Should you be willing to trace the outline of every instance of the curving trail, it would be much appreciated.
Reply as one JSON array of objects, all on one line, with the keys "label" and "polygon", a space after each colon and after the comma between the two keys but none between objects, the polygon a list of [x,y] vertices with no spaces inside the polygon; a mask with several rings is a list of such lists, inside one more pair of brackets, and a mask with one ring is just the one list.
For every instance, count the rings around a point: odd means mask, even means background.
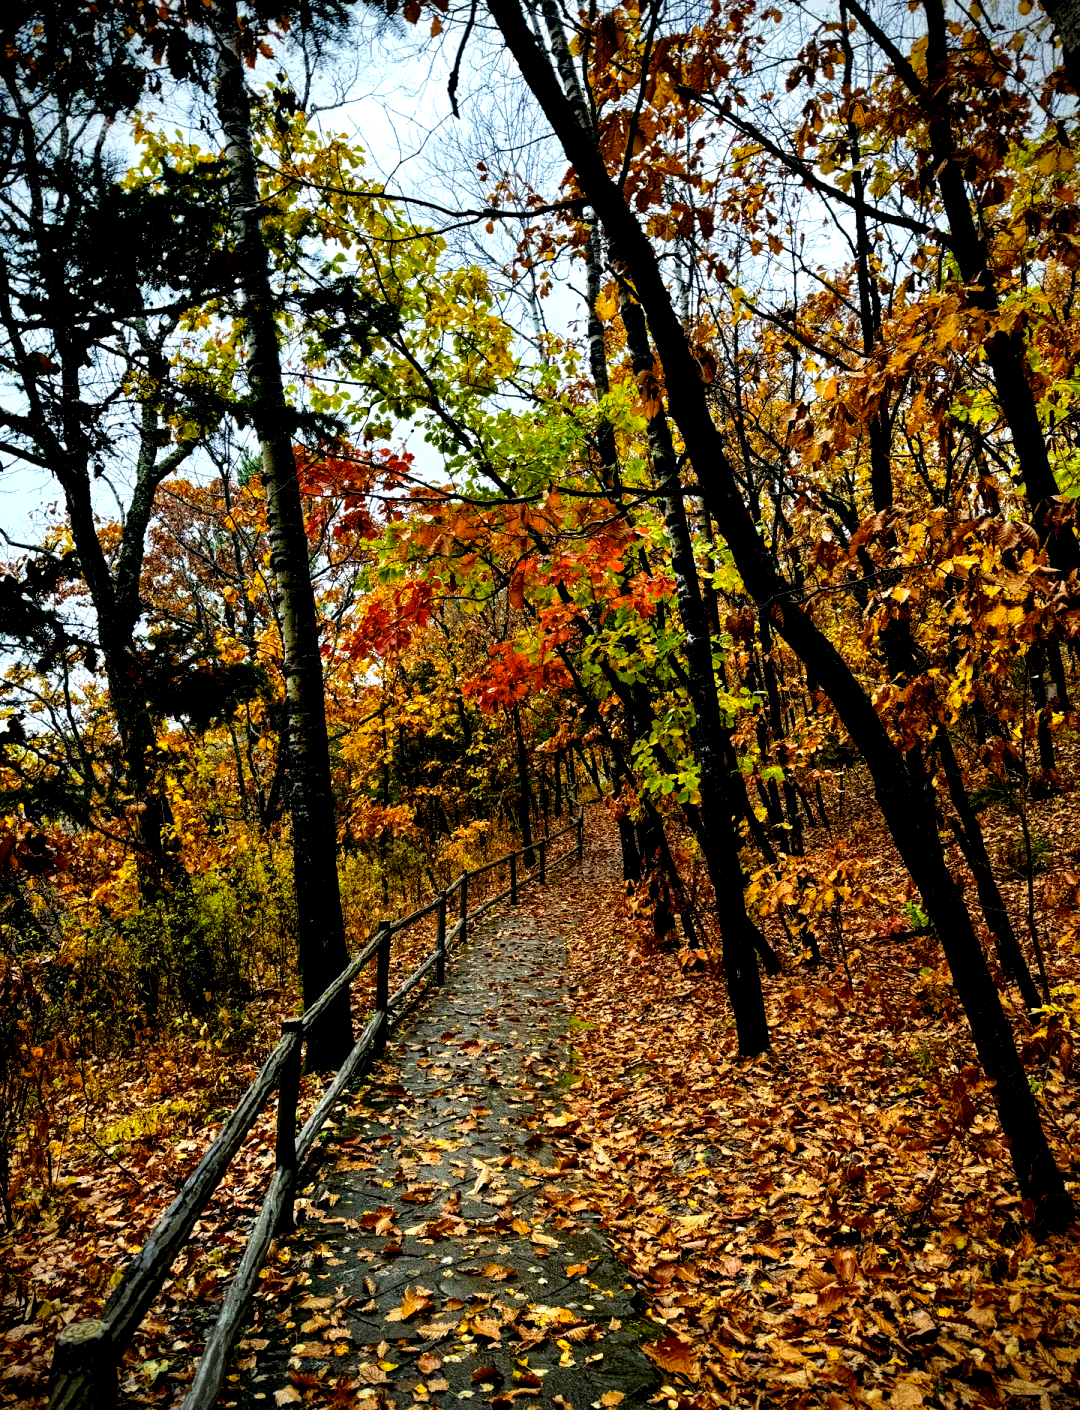
[{"label": "curving trail", "polygon": [[[434,992],[397,1034],[387,1060],[377,1065],[332,1134],[316,1177],[297,1200],[298,1231],[282,1242],[220,1405],[251,1410],[270,1404],[425,1405],[558,1405],[560,1410],[643,1404],[658,1386],[655,1370],[639,1348],[640,1314],[625,1274],[548,1146],[569,1122],[561,1112],[561,1087],[573,1062],[570,997],[566,981],[566,938],[575,912],[556,878],[527,904],[487,919],[454,958],[443,990]],[[567,895],[582,884],[576,863],[563,872]]]}]

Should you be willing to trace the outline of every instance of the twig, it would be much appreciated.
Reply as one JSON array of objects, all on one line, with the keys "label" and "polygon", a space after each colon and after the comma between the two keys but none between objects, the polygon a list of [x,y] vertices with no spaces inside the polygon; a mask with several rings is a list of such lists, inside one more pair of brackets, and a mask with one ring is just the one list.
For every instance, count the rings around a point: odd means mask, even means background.
[{"label": "twig", "polygon": [[475,23],[477,6],[477,0],[472,0],[469,17],[466,26],[455,60],[448,84],[448,94],[453,115],[457,119],[461,118],[456,97],[460,73],[460,68],[465,48]]}]

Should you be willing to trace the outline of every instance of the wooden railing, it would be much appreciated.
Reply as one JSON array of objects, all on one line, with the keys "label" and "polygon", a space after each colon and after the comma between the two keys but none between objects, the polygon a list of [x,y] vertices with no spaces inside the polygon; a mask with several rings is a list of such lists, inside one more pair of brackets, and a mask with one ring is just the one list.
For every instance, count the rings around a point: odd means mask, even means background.
[{"label": "wooden railing", "polygon": [[[195,1170],[128,1267],[99,1318],[73,1323],[58,1334],[53,1355],[49,1410],[110,1410],[115,1403],[118,1365],[239,1148],[276,1090],[278,1097],[274,1172],[261,1210],[199,1362],[182,1410],[210,1410],[219,1392],[262,1267],[275,1234],[292,1228],[297,1174],[347,1085],[385,1052],[388,1036],[409,1009],[405,1002],[432,974],[436,985],[444,984],[447,954],[466,942],[469,924],[504,899],[516,905],[520,888],[532,881],[544,883],[551,868],[584,851],[584,809],[579,806],[577,816],[567,827],[462,875],[430,903],[400,921],[383,922],[349,965],[302,1016],[284,1021],[279,1042]],[[302,1128],[296,1131],[302,1048],[333,1002],[374,959],[376,963],[374,1014]],[[434,914],[436,918],[435,949],[392,994],[388,993],[392,937]],[[506,866],[509,885],[469,911],[470,880]],[[577,843],[552,860],[548,846],[575,831]],[[448,908],[456,892],[457,921],[448,929]],[[538,861],[531,871],[518,866],[530,851]]]}]

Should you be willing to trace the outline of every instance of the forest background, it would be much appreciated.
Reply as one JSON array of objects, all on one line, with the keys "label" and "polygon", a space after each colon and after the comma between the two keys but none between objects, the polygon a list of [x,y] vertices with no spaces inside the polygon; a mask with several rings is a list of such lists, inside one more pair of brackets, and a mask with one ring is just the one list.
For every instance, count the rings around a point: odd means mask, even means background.
[{"label": "forest background", "polygon": [[[54,487],[2,575],[0,1194],[14,1273],[3,1273],[16,1351],[72,1311],[42,1280],[41,1251],[86,1219],[86,1171],[121,1170],[212,1120],[301,990],[310,1003],[381,914],[412,909],[465,867],[532,838],[584,791],[606,798],[631,903],[627,927],[670,973],[724,980],[733,1062],[770,1049],[766,976],[836,972],[840,1008],[881,995],[866,955],[896,952],[964,1039],[935,1090],[939,1144],[975,1130],[999,1212],[986,1237],[1001,1247],[1059,1239],[1072,1220],[1078,861],[1071,829],[1077,592],[1077,54],[1068,6],[796,5],[628,3],[608,11],[410,1],[399,15],[211,4],[18,5],[4,27],[0,455]],[[358,56],[396,52],[437,77],[442,107],[416,163],[376,176],[351,101]],[[311,1069],[331,1067],[349,1039],[344,1009]]]}]

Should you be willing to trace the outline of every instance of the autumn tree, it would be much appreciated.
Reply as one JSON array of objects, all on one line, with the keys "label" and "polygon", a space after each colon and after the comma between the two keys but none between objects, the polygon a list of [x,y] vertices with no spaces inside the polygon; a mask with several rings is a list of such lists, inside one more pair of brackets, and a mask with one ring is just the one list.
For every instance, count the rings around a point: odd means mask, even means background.
[{"label": "autumn tree", "polygon": [[[155,193],[124,186],[109,148],[110,122],[138,96],[145,75],[122,38],[107,27],[56,13],[20,16],[23,42],[9,44],[4,62],[4,98],[12,140],[6,149],[8,201],[5,208],[0,293],[7,389],[4,450],[17,461],[50,471],[62,491],[71,541],[54,545],[57,557],[73,552],[95,616],[91,640],[83,628],[72,635],[83,644],[82,666],[94,674],[100,657],[113,705],[144,892],[148,901],[173,889],[184,872],[170,835],[170,814],[156,755],[155,719],[160,708],[141,622],[140,581],[147,530],[159,486],[187,460],[222,414],[212,388],[169,363],[169,343],[186,308],[205,294],[206,267],[191,255],[213,246],[217,204],[214,176],[197,184],[179,181]],[[102,527],[96,510],[105,487],[125,498],[122,529]],[[100,44],[99,61],[90,69],[73,60],[93,37]],[[112,256],[119,243],[129,252],[123,267]]]},{"label": "autumn tree", "polygon": [[[577,185],[602,220],[612,249],[644,310],[664,381],[670,412],[692,462],[702,494],[732,554],[746,588],[829,695],[874,776],[879,804],[940,934],[983,1063],[994,1080],[999,1113],[1008,1136],[1017,1179],[1040,1220],[1056,1224],[1071,1217],[1071,1207],[1041,1125],[1008,1024],[963,899],[949,871],[938,837],[930,779],[917,752],[898,748],[852,670],[800,601],[768,552],[742,496],[736,471],[711,411],[702,370],[637,212],[662,200],[662,188],[650,181],[648,168],[634,168],[635,133],[627,131],[625,110],[600,127],[600,137],[586,126],[554,64],[515,5],[491,0],[489,10],[569,160]],[[675,58],[654,45],[659,11],[652,11],[652,20],[638,41],[634,25],[621,32],[632,51],[639,112],[649,97],[649,80]],[[610,51],[596,59],[592,74],[601,77]],[[632,188],[625,183],[637,169],[642,173]],[[636,211],[627,198],[637,188]]]}]

